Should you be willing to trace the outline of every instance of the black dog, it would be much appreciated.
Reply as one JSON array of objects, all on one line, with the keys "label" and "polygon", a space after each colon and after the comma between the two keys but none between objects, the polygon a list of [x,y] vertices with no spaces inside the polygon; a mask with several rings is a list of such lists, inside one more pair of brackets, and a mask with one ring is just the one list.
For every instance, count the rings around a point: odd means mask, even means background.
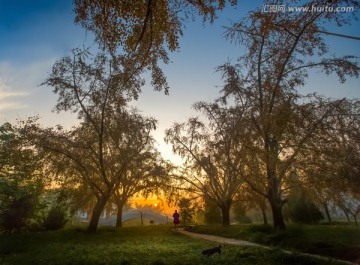
[{"label": "black dog", "polygon": [[219,253],[220,256],[221,252],[222,245],[217,246],[219,247],[209,248],[211,249],[206,249],[202,251],[202,255],[207,255],[205,256],[209,257],[216,253]]}]

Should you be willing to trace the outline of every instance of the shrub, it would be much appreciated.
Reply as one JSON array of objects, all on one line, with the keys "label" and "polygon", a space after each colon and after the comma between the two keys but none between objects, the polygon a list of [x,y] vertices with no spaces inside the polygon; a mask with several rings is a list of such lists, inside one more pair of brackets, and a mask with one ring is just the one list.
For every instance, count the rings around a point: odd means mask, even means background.
[{"label": "shrub", "polygon": [[58,230],[63,228],[68,221],[68,218],[66,212],[63,208],[59,207],[55,206],[57,207],[52,207],[47,214],[46,218],[44,220],[43,225],[45,229],[50,230]]},{"label": "shrub", "polygon": [[182,198],[179,202],[178,204],[180,212],[180,219],[186,224],[192,221],[195,213],[195,210],[193,206],[192,205],[191,200],[186,198]]},{"label": "shrub", "polygon": [[315,204],[311,201],[304,199],[306,198],[302,198],[296,200],[289,205],[288,206],[284,211],[285,211],[287,216],[291,221],[295,223],[306,224],[312,224],[317,223],[325,217],[323,215]]},{"label": "shrub", "polygon": [[245,208],[243,204],[238,203],[233,206],[233,210],[234,220],[238,222],[240,224],[248,224],[252,223],[252,221],[246,214],[246,206]]},{"label": "shrub", "polygon": [[26,194],[7,203],[7,204],[1,212],[0,217],[0,224],[3,229],[7,231],[20,231],[25,228],[27,228],[34,211],[34,199],[30,194]]},{"label": "shrub", "polygon": [[215,203],[209,200],[205,200],[205,204],[204,219],[206,224],[221,224],[222,220],[221,215],[221,211],[218,205]]}]

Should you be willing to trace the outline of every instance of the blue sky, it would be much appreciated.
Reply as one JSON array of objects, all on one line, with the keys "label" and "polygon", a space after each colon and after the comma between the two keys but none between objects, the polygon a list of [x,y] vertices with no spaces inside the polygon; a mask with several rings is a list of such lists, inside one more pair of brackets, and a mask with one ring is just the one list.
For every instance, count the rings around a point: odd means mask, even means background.
[{"label": "blue sky", "polygon": [[[72,0],[0,0],[0,124],[7,121],[12,123],[16,120],[39,114],[41,118],[40,122],[46,126],[52,126],[59,123],[69,126],[76,122],[75,117],[67,113],[57,114],[51,112],[56,102],[56,96],[51,92],[51,88],[39,86],[49,73],[54,62],[64,56],[69,54],[71,49],[81,45],[85,42],[91,43],[92,35],[73,23],[74,19]],[[235,47],[227,42],[222,36],[224,26],[244,16],[248,10],[259,7],[263,4],[262,0],[240,0],[237,9],[227,8],[212,25],[203,25],[200,19],[188,23],[180,43],[180,51],[170,55],[172,63],[163,67],[167,76],[170,87],[170,96],[166,96],[162,93],[154,92],[149,85],[145,86],[139,100],[134,104],[146,115],[155,117],[159,122],[159,128],[154,134],[165,157],[171,157],[171,147],[165,145],[162,140],[164,130],[172,125],[175,121],[180,122],[195,114],[191,107],[194,102],[201,100],[208,101],[217,97],[222,83],[219,74],[214,72],[216,67],[229,59],[235,60],[242,52],[241,47]],[[331,97],[360,97],[360,79],[349,80],[346,84],[339,84],[337,77],[330,77],[320,74],[312,74],[303,92],[314,92]],[[330,49],[338,54],[350,54],[360,56],[360,42],[358,41],[328,36]],[[344,34],[360,36],[360,23],[356,22],[352,26],[339,29],[328,27],[333,31]]]}]

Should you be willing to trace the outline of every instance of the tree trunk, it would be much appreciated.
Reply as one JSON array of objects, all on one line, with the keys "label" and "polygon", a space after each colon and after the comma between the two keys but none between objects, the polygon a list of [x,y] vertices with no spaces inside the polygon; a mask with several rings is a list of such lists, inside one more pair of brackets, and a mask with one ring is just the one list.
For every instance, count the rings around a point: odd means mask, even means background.
[{"label": "tree trunk", "polygon": [[116,204],[117,206],[117,212],[116,227],[120,228],[121,226],[122,228],[122,217],[123,209],[125,202],[120,201],[122,200],[117,200]]},{"label": "tree trunk", "polygon": [[357,219],[357,215],[356,214],[352,217],[354,217],[355,226],[357,227],[358,226]]},{"label": "tree trunk", "polygon": [[329,209],[328,205],[325,201],[323,204],[323,205],[327,218],[330,224],[332,222]]},{"label": "tree trunk", "polygon": [[88,227],[87,232],[91,233],[95,233],[97,229],[99,221],[99,220],[109,198],[109,196],[104,196],[106,195],[102,196],[98,199],[92,212],[92,214],[90,222]]},{"label": "tree trunk", "polygon": [[354,217],[356,228],[358,226],[357,219],[357,214],[359,214],[360,212],[360,205],[359,205],[356,210],[355,213]]},{"label": "tree trunk", "polygon": [[268,222],[266,212],[266,208],[262,206],[261,205],[261,209],[263,220],[264,225],[268,225]]},{"label": "tree trunk", "polygon": [[230,226],[230,209],[232,201],[231,200],[227,200],[227,201],[222,203],[221,205],[222,217],[222,222],[223,226]]},{"label": "tree trunk", "polygon": [[282,212],[283,202],[280,191],[280,185],[279,180],[277,177],[277,169],[276,171],[278,160],[278,142],[274,137],[269,135],[269,137],[265,142],[266,166],[268,186],[268,199],[271,207],[273,218],[273,224],[275,229],[285,230],[286,228]]},{"label": "tree trunk", "polygon": [[277,205],[276,203],[270,203],[272,209],[273,219],[274,228],[276,229],[285,230],[286,228],[284,220],[282,213],[282,206]]},{"label": "tree trunk", "polygon": [[349,223],[351,223],[351,221],[347,211],[343,209],[342,209]]},{"label": "tree trunk", "polygon": [[116,226],[117,228],[121,228],[122,226],[122,207],[119,207],[118,205],[117,213]]},{"label": "tree trunk", "polygon": [[282,212],[282,208],[283,204],[281,198],[279,198],[279,195],[269,194],[272,195],[268,197],[269,202],[271,207],[273,218],[273,223],[274,229],[276,229],[285,230],[286,228]]},{"label": "tree trunk", "polygon": [[279,194],[275,178],[271,178],[271,180],[272,186],[269,187],[268,192],[268,196],[267,198],[271,207],[273,219],[273,223],[274,229],[286,230],[286,226],[284,220],[282,210],[283,204],[284,204],[280,194]]}]

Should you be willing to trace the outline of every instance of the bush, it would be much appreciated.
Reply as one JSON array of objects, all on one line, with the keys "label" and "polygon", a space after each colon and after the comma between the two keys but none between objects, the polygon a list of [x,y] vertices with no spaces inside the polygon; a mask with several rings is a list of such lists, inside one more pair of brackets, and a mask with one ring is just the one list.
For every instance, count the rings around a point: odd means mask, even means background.
[{"label": "bush", "polygon": [[59,207],[54,207],[50,209],[43,223],[44,228],[48,230],[57,230],[61,229],[65,226],[68,221],[68,218],[66,212],[63,208]]},{"label": "bush", "polygon": [[194,213],[195,215],[195,210],[193,206],[192,205],[191,200],[186,198],[182,198],[179,202],[178,204],[180,212],[180,218],[185,224],[190,223],[193,219]]},{"label": "bush", "polygon": [[315,204],[311,201],[301,198],[302,199],[298,199],[292,203],[285,209],[284,208],[285,214],[291,221],[295,223],[306,224],[313,224],[317,223],[325,217],[323,215]]},{"label": "bush", "polygon": [[252,220],[245,214],[247,213],[246,208],[245,206],[239,203],[238,203],[233,206],[233,210],[234,220],[238,222],[240,224],[248,224],[252,223]]},{"label": "bush", "polygon": [[34,211],[34,198],[30,194],[26,194],[7,203],[7,205],[2,210],[0,214],[0,224],[3,229],[7,231],[15,231],[19,232],[23,229],[28,227],[29,223]]},{"label": "bush", "polygon": [[218,205],[215,203],[209,200],[205,200],[205,207],[204,216],[204,220],[206,224],[222,224],[221,211]]},{"label": "bush", "polygon": [[252,220],[246,215],[239,215],[238,217],[237,215],[237,220],[239,224],[251,224],[252,222]]}]

